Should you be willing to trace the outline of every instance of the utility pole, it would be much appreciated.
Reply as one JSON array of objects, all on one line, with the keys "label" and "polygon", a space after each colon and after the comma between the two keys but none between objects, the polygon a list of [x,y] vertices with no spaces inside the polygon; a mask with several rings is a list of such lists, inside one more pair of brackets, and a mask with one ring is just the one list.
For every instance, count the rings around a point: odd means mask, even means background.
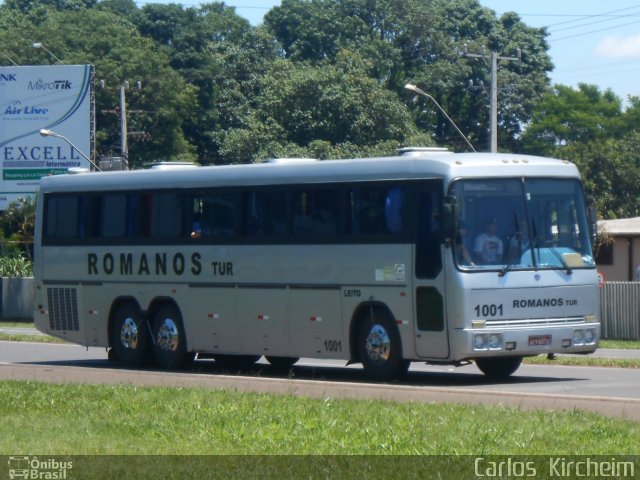
[{"label": "utility pole", "polygon": [[[129,90],[130,83],[126,80],[120,84],[119,91],[119,107],[114,110],[103,111],[109,113],[114,113],[119,115],[120,125],[120,146],[122,163],[125,170],[129,170],[128,147],[128,132],[127,119],[126,96],[126,91]],[[136,81],[136,89],[141,90],[142,86],[141,81]],[[100,84],[101,88],[105,88],[105,81],[101,79]],[[140,111],[131,111],[135,113]]]},{"label": "utility pole", "polygon": [[120,119],[121,141],[121,155],[125,170],[129,169],[128,153],[127,128],[126,103],[125,92],[129,87],[129,81],[124,81],[120,86]]},{"label": "utility pole", "polygon": [[[495,153],[497,152],[497,101],[498,95],[497,72],[497,66],[498,60],[517,61],[521,61],[521,49],[517,49],[517,57],[513,57],[501,56],[497,53],[492,51],[489,56],[490,60],[491,76],[490,101],[490,152]],[[468,53],[468,45],[464,43],[464,48],[463,55],[468,57],[487,59],[487,55],[484,48],[482,54]]]}]

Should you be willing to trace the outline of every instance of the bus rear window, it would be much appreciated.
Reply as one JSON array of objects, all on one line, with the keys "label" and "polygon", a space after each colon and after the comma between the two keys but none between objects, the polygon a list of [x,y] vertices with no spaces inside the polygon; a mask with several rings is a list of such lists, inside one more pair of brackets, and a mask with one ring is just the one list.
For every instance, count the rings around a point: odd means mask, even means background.
[{"label": "bus rear window", "polygon": [[64,239],[70,239],[78,237],[78,197],[74,195],[47,197],[45,214],[46,218],[45,237],[49,238]]}]

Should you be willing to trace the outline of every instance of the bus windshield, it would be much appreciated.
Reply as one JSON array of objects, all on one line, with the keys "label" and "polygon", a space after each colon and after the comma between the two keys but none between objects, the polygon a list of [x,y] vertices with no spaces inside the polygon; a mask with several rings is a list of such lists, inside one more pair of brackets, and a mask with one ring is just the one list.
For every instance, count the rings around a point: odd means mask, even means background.
[{"label": "bus windshield", "polygon": [[457,180],[452,187],[452,192],[456,199],[458,210],[457,234],[455,244],[455,257],[458,267],[463,270],[497,270],[503,274],[510,270],[537,269],[563,269],[570,273],[573,268],[595,267],[587,222],[584,199],[580,183],[574,179],[540,179],[516,178],[505,179]]}]

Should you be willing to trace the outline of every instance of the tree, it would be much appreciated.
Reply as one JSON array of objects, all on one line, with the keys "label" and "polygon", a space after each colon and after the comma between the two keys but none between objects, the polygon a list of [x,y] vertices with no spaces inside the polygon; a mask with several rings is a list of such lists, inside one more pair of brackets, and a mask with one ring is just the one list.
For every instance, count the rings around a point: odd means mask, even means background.
[{"label": "tree", "polygon": [[521,140],[522,149],[529,153],[554,156],[558,154],[559,149],[579,142],[584,144],[598,140],[603,141],[609,138],[619,138],[624,131],[624,122],[621,101],[611,90],[600,92],[597,86],[580,83],[577,90],[571,87],[560,85],[556,85],[553,90],[545,94],[533,114],[531,121],[527,126]]},{"label": "tree", "polygon": [[[196,160],[195,150],[184,135],[183,127],[186,120],[193,112],[195,90],[180,77],[169,65],[169,59],[163,52],[159,52],[152,41],[141,36],[134,25],[126,19],[105,10],[85,9],[62,11],[49,10],[41,23],[33,23],[30,15],[22,16],[7,29],[0,31],[0,41],[13,53],[18,64],[40,64],[43,55],[31,47],[31,41],[40,38],[47,38],[47,47],[68,64],[94,64],[96,69],[96,79],[105,81],[107,88],[96,90],[96,137],[99,150],[104,153],[112,149],[119,150],[120,132],[118,117],[112,113],[119,105],[117,90],[122,82],[129,79],[133,85],[140,80],[144,88],[138,92],[131,92],[128,98],[128,107],[138,112],[129,116],[130,130],[144,130],[150,134],[153,141],[143,146],[132,142],[129,151],[133,166],[139,166],[148,161],[166,159]],[[1,16],[13,14],[8,10],[4,10]]]},{"label": "tree", "polygon": [[268,63],[276,59],[278,55],[277,43],[267,32],[250,26],[249,22],[236,14],[233,9],[221,3],[209,3],[197,8],[187,8],[174,4],[166,5],[150,4],[142,8],[135,22],[142,34],[152,39],[171,59],[171,65],[197,92],[197,106],[184,125],[185,134],[192,144],[196,145],[200,161],[206,163],[221,163],[225,161],[220,154],[220,146],[215,132],[243,125],[249,115],[248,98],[254,97],[256,80],[267,68]]},{"label": "tree", "polygon": [[[247,155],[254,151],[255,158],[265,158],[284,155],[303,154],[312,150],[316,154],[333,156],[342,149],[352,152],[386,144],[387,154],[402,145],[405,139],[417,133],[408,109],[396,96],[365,74],[366,66],[357,55],[346,51],[339,54],[337,64],[308,65],[281,60],[274,63],[270,72],[261,79],[259,93],[253,104],[254,110],[247,125],[224,132],[222,141],[224,154],[239,163],[252,160]],[[395,146],[389,151],[390,144]]]},{"label": "tree", "polygon": [[24,255],[30,262],[33,257],[33,244],[35,229],[35,223],[36,205],[35,200],[31,197],[26,197],[9,204],[6,210],[2,212],[0,219],[0,225],[2,229],[2,255],[11,258],[16,258]]},{"label": "tree", "polygon": [[[427,90],[471,138],[479,150],[488,145],[488,97],[467,91],[468,80],[481,80],[489,86],[490,71],[484,62],[461,56],[466,43],[472,48],[515,55],[519,47],[523,52],[522,61],[500,64],[499,84],[511,88],[499,96],[500,144],[507,149],[515,147],[513,139],[520,133],[522,125],[528,122],[535,103],[547,87],[547,72],[553,67],[546,52],[545,30],[527,27],[515,13],[504,14],[499,20],[493,11],[482,7],[477,0],[366,0],[284,0],[280,7],[273,8],[265,17],[265,24],[282,43],[286,57],[295,61],[335,62],[339,52],[346,49],[356,52],[370,64],[367,74],[398,94],[408,79]],[[458,134],[437,110],[435,116],[422,100],[416,106],[418,126],[435,132],[438,142],[456,145],[459,140]]]},{"label": "tree", "polygon": [[637,200],[637,192],[640,181],[640,160],[637,154],[640,148],[640,134],[636,132],[630,132],[620,139],[611,138],[587,142],[575,142],[557,151],[560,157],[574,161],[581,172],[586,192],[594,196],[599,212],[603,218],[624,218],[640,216],[640,206]]}]

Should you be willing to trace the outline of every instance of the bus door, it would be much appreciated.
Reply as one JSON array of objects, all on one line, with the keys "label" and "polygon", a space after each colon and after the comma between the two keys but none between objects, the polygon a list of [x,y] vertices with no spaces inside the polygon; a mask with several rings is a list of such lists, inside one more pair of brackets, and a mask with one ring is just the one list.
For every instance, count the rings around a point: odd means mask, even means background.
[{"label": "bus door", "polygon": [[449,347],[445,311],[445,273],[443,269],[441,231],[440,221],[442,208],[442,180],[431,180],[420,184],[417,201],[417,229],[414,248],[414,273],[413,277],[414,291],[414,324],[415,346],[416,352],[419,357],[444,359],[449,356]]}]

